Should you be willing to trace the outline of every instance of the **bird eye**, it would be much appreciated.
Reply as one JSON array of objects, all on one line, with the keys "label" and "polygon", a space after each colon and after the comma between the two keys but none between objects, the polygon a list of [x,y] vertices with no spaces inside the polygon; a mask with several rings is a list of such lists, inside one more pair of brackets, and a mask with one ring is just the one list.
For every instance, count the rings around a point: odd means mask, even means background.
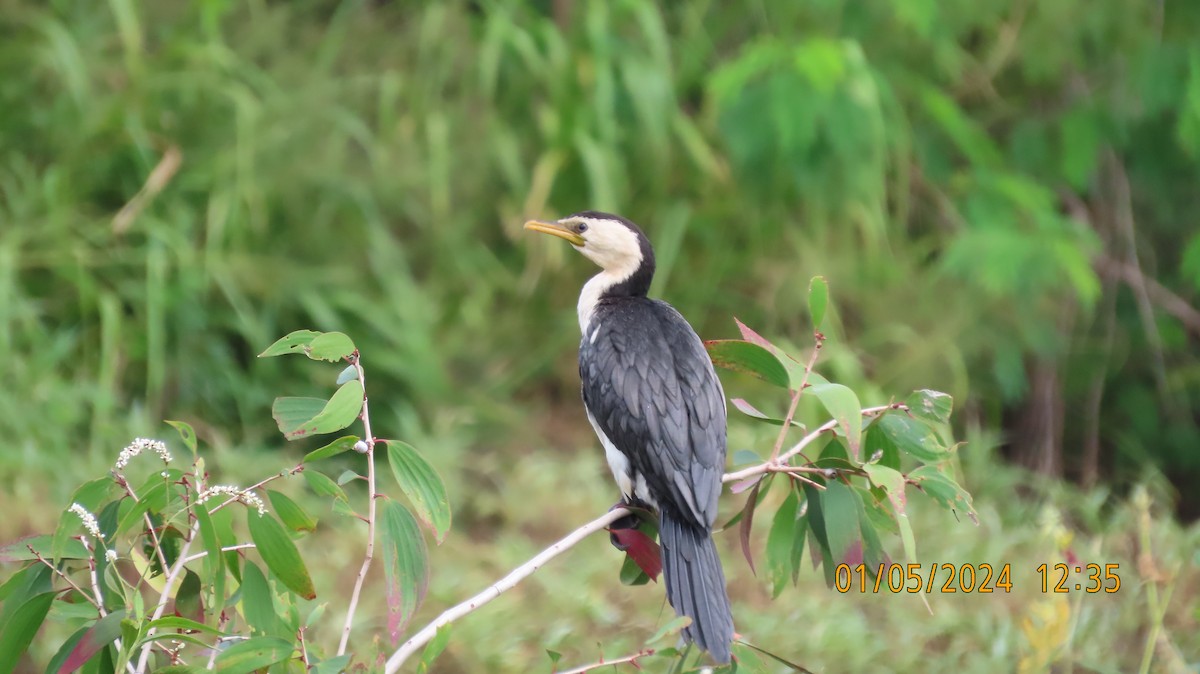
[{"label": "bird eye", "polygon": [[588,227],[589,226],[585,223],[579,223],[576,228],[578,233],[582,233],[587,231]]}]

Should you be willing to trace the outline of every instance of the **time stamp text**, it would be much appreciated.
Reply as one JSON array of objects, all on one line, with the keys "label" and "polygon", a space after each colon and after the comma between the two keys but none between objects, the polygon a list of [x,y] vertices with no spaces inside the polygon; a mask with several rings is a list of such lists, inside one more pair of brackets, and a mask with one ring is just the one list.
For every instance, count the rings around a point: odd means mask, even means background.
[{"label": "time stamp text", "polygon": [[[834,577],[834,588],[841,593],[996,593],[1010,593],[1013,588],[1011,564],[960,564],[942,563],[920,564],[880,563],[875,569],[860,563],[853,566],[843,563],[836,566]],[[1121,586],[1118,563],[1060,564],[1042,564],[1035,569],[1040,581],[1040,592],[1047,593],[1085,592],[1090,594],[1118,592]]]}]

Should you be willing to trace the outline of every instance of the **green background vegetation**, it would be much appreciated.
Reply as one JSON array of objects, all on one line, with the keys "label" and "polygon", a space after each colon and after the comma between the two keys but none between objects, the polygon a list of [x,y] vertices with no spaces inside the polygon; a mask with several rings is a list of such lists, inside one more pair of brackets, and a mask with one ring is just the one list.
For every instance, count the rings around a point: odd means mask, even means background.
[{"label": "green background vegetation", "polygon": [[[302,449],[279,442],[269,411],[274,395],[318,392],[336,375],[253,357],[278,336],[301,327],[350,332],[364,353],[378,434],[412,441],[441,471],[451,492],[456,529],[432,554],[429,616],[609,505],[616,496],[577,397],[574,299],[591,266],[565,247],[522,234],[521,222],[589,208],[621,212],[645,226],[660,254],[655,290],[682,310],[705,338],[735,337],[734,315],[779,342],[806,347],[805,289],[811,275],[827,276],[835,300],[822,372],[876,405],[928,386],[955,396],[965,486],[974,493],[980,528],[931,508],[913,508],[925,561],[1013,563],[1013,595],[932,596],[933,617],[913,597],[837,595],[812,573],[774,602],[723,536],[740,631],[815,670],[855,671],[885,663],[899,671],[1035,671],[1050,661],[1080,671],[1136,671],[1152,652],[1155,672],[1194,671],[1200,661],[1200,533],[1192,522],[1200,512],[1200,312],[1200,3],[1105,0],[714,2],[353,2],[0,0],[0,473],[3,540],[52,527],[73,484],[102,473],[134,434],[173,438],[161,418],[187,418],[211,448],[219,480],[247,484],[294,462]],[[527,671],[549,646],[576,663],[632,650],[663,620],[661,592],[617,585],[618,557],[600,537],[459,626],[439,671]],[[1033,568],[1069,550],[1086,561],[1121,563],[1125,586],[1114,596],[1043,597]],[[335,513],[307,545],[322,596],[339,608],[362,546]],[[748,380],[727,376],[726,390],[780,415],[784,405]],[[731,449],[769,446],[772,432],[733,421]],[[46,634],[32,661],[57,647]]]}]

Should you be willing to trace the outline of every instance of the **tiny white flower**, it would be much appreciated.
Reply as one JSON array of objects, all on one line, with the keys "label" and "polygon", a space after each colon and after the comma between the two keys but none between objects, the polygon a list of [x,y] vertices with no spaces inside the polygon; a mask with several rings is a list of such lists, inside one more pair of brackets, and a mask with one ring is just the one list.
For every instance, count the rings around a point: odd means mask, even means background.
[{"label": "tiny white flower", "polygon": [[124,469],[132,459],[147,450],[152,451],[157,454],[165,463],[169,463],[173,459],[166,446],[162,441],[145,438],[136,438],[133,442],[121,451],[115,466],[115,471],[120,471]]},{"label": "tiny white flower", "polygon": [[73,503],[68,510],[77,515],[82,520],[84,528],[92,536],[97,539],[102,538],[96,517],[81,505],[77,503]]},{"label": "tiny white flower", "polygon": [[216,485],[200,493],[197,499],[197,504],[202,504],[214,496],[223,494],[233,498],[242,503],[256,508],[260,516],[265,515],[265,505],[260,497],[252,492],[243,490],[236,486],[232,485]]},{"label": "tiny white flower", "polygon": [[107,560],[111,563],[117,561],[118,557],[116,550],[112,549],[107,549],[105,555]]}]

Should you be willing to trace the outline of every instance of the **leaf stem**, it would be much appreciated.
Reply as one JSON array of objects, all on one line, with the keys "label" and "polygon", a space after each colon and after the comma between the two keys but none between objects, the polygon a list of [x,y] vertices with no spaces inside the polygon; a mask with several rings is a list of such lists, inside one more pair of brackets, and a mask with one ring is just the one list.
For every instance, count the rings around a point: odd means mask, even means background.
[{"label": "leaf stem", "polygon": [[365,439],[367,446],[367,475],[369,498],[367,519],[368,537],[364,558],[353,589],[340,639],[337,655],[343,655],[346,651],[362,589],[373,559],[374,553],[376,522],[376,476],[374,454],[376,441],[371,428],[366,390],[365,373],[357,350],[348,358],[355,367],[359,381],[363,388],[363,401],[360,417],[363,423]]},{"label": "leaf stem", "polygon": [[771,454],[771,461],[776,461],[789,430],[799,402],[804,390],[807,386],[807,381],[821,350],[825,337],[821,332],[814,330],[815,345],[809,360],[805,367],[805,372],[799,385],[793,392],[790,406],[787,412]]}]

